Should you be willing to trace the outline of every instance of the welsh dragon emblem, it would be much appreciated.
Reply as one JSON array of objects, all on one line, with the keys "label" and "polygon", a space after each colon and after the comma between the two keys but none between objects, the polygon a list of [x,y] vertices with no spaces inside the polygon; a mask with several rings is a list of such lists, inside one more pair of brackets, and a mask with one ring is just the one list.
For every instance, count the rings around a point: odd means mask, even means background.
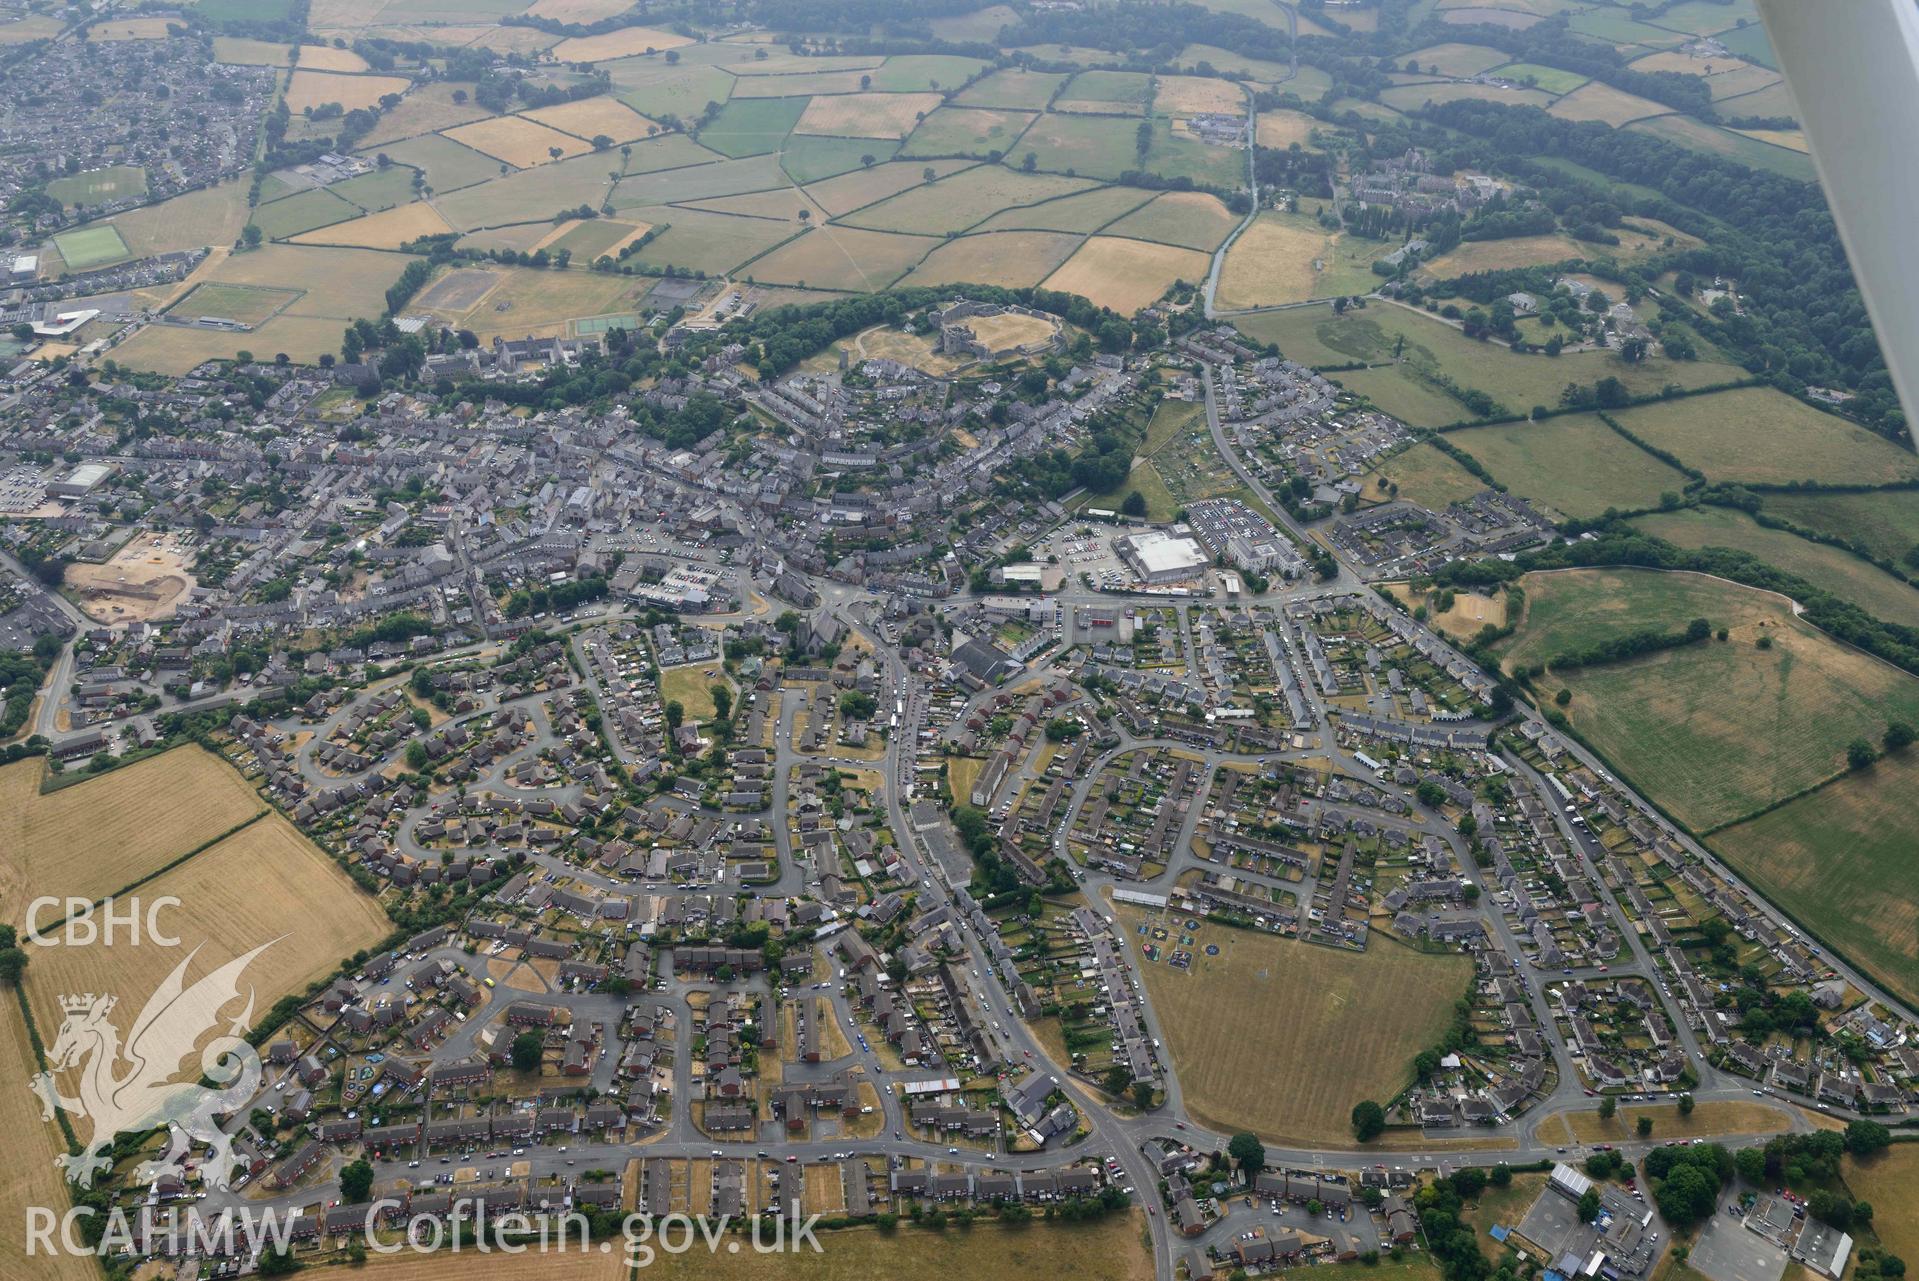
[{"label": "welsh dragon emblem", "polygon": [[[260,1056],[243,1037],[251,1025],[255,994],[247,988],[245,1009],[200,1051],[200,1073],[220,1088],[174,1079],[201,1037],[219,1025],[221,1009],[241,996],[239,977],[271,941],[228,962],[188,987],[184,978],[198,947],[176,966],[147,1001],[122,1044],[119,1031],[109,1018],[118,998],[93,994],[62,997],[63,1022],[47,1057],[49,1070],[36,1075],[29,1086],[43,1104],[43,1120],[53,1120],[56,1108],[92,1121],[92,1133],[78,1153],[57,1155],[54,1162],[75,1185],[90,1188],[95,1174],[113,1163],[106,1153],[118,1136],[167,1128],[170,1142],[165,1154],[142,1165],[135,1177],[144,1180],[180,1163],[193,1143],[212,1149],[202,1168],[203,1185],[215,1189],[227,1187],[235,1164],[231,1135],[222,1130],[218,1118],[240,1112],[257,1093],[262,1077]],[[62,1095],[55,1077],[78,1070],[78,1095]]]}]

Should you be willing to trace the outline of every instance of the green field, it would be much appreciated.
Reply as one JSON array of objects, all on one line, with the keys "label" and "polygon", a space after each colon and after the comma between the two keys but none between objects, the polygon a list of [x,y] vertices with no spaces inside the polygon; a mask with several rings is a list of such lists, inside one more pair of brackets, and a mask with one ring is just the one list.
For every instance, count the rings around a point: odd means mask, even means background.
[{"label": "green field", "polygon": [[1709,844],[1765,896],[1781,905],[1824,942],[1830,943],[1908,1002],[1919,1000],[1919,862],[1912,855],[1919,842],[1919,813],[1911,801],[1919,792],[1919,755],[1910,749],[1765,815],[1718,832]]},{"label": "green field", "polygon": [[230,27],[250,27],[270,23],[285,23],[291,18],[295,0],[199,0],[193,7],[193,15],[216,29]]},{"label": "green field", "polygon": [[1034,117],[1033,113],[957,107],[944,107],[932,112],[907,139],[902,148],[902,156],[970,156],[980,158],[996,158],[1010,148]]},{"label": "green field", "polygon": [[1720,507],[1701,507],[1680,512],[1657,513],[1635,519],[1634,524],[1651,534],[1689,549],[1710,546],[1739,549],[1853,603],[1885,621],[1919,628],[1919,590],[1849,552],[1764,526],[1742,512]]},{"label": "green field", "polygon": [[740,99],[728,102],[711,122],[698,132],[698,142],[730,158],[766,154],[777,150],[804,111],[809,100],[803,97]]},{"label": "green field", "polygon": [[488,181],[499,176],[499,161],[437,134],[428,134],[417,138],[380,147],[374,150],[375,156],[384,154],[397,166],[406,166],[423,173],[428,187],[435,193],[449,192]]},{"label": "green field", "polygon": [[414,171],[403,167],[381,169],[332,185],[328,190],[369,212],[377,212],[413,201],[416,197],[413,186]]},{"label": "green field", "polygon": [[1076,75],[1058,94],[1059,101],[1080,104],[1103,104],[1107,110],[1142,112],[1152,94],[1152,77],[1144,73],[1100,70],[1089,70]]},{"label": "green field", "polygon": [[1919,570],[1919,493],[1907,489],[1875,493],[1769,494],[1764,499],[1764,511],[1812,530],[1847,538],[1879,555]]},{"label": "green field", "polygon": [[188,295],[168,310],[169,316],[185,319],[218,318],[253,325],[261,324],[302,297],[300,290],[207,282],[198,286]]},{"label": "green field", "polygon": [[1531,423],[1505,424],[1450,433],[1447,440],[1471,454],[1513,492],[1542,503],[1566,515],[1578,518],[1596,517],[1611,507],[1632,511],[1657,505],[1663,492],[1682,493],[1687,477],[1619,435],[1595,415],[1568,415]]},{"label": "green field", "polygon": [[325,189],[315,189],[259,206],[255,211],[252,221],[268,239],[282,239],[361,216],[361,210]]},{"label": "green field", "polygon": [[1553,67],[1519,62],[1497,67],[1491,74],[1504,78],[1524,83],[1529,81],[1545,92],[1556,94],[1568,93],[1586,83],[1589,77]]},{"label": "green field", "polygon": [[[1607,376],[1618,378],[1635,395],[1655,395],[1667,382],[1690,388],[1744,377],[1738,367],[1706,361],[1683,362],[1654,357],[1631,365],[1606,352],[1581,352],[1554,357],[1516,354],[1498,345],[1471,339],[1442,321],[1401,306],[1377,303],[1339,317],[1328,308],[1301,308],[1234,319],[1235,326],[1258,341],[1273,341],[1288,358],[1313,366],[1393,359],[1396,344],[1403,340],[1402,356],[1414,365],[1443,372],[1465,386],[1484,391],[1512,412],[1524,413],[1534,405],[1556,405],[1565,386],[1574,382],[1589,384]],[[1452,421],[1469,417],[1462,408]]]},{"label": "green field", "polygon": [[1383,412],[1415,426],[1439,427],[1471,419],[1474,415],[1456,398],[1435,384],[1421,377],[1417,368],[1402,365],[1341,372],[1331,375],[1332,380],[1365,397]]},{"label": "green field", "polygon": [[1636,122],[1628,126],[1635,131],[1646,132],[1696,151],[1729,159],[1748,166],[1806,182],[1814,182],[1816,175],[1809,155],[1738,134],[1679,115],[1668,115]]},{"label": "green field", "polygon": [[148,189],[146,171],[138,166],[117,165],[106,168],[55,179],[46,185],[47,194],[69,208],[98,205],[110,201],[144,196]]},{"label": "green field", "polygon": [[1543,674],[1537,685],[1547,694],[1565,686],[1574,693],[1568,712],[1576,729],[1639,789],[1697,832],[1729,823],[1833,776],[1845,768],[1845,746],[1856,736],[1877,740],[1890,718],[1919,722],[1919,680],[1838,643],[1796,618],[1785,599],[1704,576],[1623,570],[1535,573],[1523,579],[1527,608],[1514,639],[1504,645],[1506,662],[1536,663],[1607,637],[1643,630],[1676,631],[1698,616],[1731,635],[1621,663]]},{"label": "green field", "polygon": [[936,55],[901,55],[888,58],[882,66],[871,73],[873,91],[914,92],[932,90],[951,90],[965,83],[989,65],[981,59],[960,56]]},{"label": "green field", "polygon": [[[1488,487],[1433,444],[1421,442],[1382,461],[1361,482],[1364,499],[1377,502],[1394,496],[1434,511],[1443,511],[1454,502],[1469,498]],[[1396,492],[1382,486],[1382,480],[1397,488]]]},{"label": "green field", "polygon": [[936,234],[965,230],[1007,208],[1038,203],[1086,189],[1090,182],[1044,174],[1026,174],[993,165],[980,165],[913,189],[885,201],[864,207],[841,220],[847,224],[871,229]]},{"label": "green field", "polygon": [[883,163],[893,157],[900,144],[889,141],[816,136],[793,136],[779,153],[783,170],[795,181],[802,184],[814,182],[864,167],[867,156],[872,158],[874,164]]},{"label": "green field", "polygon": [[603,65],[612,77],[618,99],[650,119],[670,113],[690,118],[710,102],[725,103],[731,94],[735,77],[716,67],[692,65],[684,58],[680,64],[669,64],[658,58],[634,58]]},{"label": "green field", "polygon": [[1151,120],[1151,142],[1143,163],[1136,148],[1140,120],[1124,117],[1048,113],[1033,123],[1005,159],[1010,164],[1021,165],[1030,153],[1039,170],[1112,180],[1129,170],[1145,170],[1167,177],[1186,177],[1201,185],[1229,189],[1243,185],[1245,160],[1243,152],[1210,146],[1172,132],[1169,119]]},{"label": "green field", "polygon": [[953,100],[957,105],[1034,110],[1044,109],[1053,95],[1069,78],[1063,74],[1026,71],[1009,68],[997,71],[969,86]]},{"label": "green field", "polygon": [[1152,197],[1152,193],[1133,188],[1119,187],[1100,187],[1025,208],[1009,210],[996,215],[980,226],[982,230],[1024,229],[1082,233],[1091,233],[1142,206]]},{"label": "green field", "polygon": [[1876,484],[1919,478],[1919,460],[1911,451],[1846,420],[1820,411],[1771,388],[1743,388],[1618,411],[1614,417],[1630,431],[1714,479],[1783,485],[1803,480],[1829,484]]},{"label": "green field", "polygon": [[122,260],[130,256],[129,249],[117,229],[109,223],[57,233],[53,237],[53,242],[69,271],[80,271]]}]

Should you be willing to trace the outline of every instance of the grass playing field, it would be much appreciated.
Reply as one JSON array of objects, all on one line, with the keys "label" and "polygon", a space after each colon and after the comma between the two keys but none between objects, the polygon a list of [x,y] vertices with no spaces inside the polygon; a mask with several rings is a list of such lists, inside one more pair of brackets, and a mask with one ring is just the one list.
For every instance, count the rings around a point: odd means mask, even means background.
[{"label": "grass playing field", "polygon": [[168,309],[168,316],[179,318],[220,318],[256,326],[300,298],[299,291],[209,282],[197,286],[185,297]]},{"label": "grass playing field", "polygon": [[48,183],[46,189],[48,195],[69,207],[97,205],[112,200],[143,196],[148,191],[146,171],[138,166],[117,165],[56,179]]},{"label": "grass playing field", "polygon": [[1525,618],[1501,651],[1506,664],[1539,663],[1602,639],[1642,630],[1677,631],[1694,617],[1729,630],[1729,640],[1690,645],[1622,663],[1545,674],[1539,681],[1548,693],[1567,687],[1574,693],[1568,712],[1575,727],[1643,791],[1696,832],[1731,822],[1841,772],[1847,743],[1860,735],[1876,742],[1890,718],[1919,722],[1919,679],[1841,645],[1795,617],[1785,599],[1705,576],[1625,570],[1579,570],[1527,575]]},{"label": "grass playing field", "polygon": [[129,248],[116,228],[109,223],[57,233],[52,240],[69,270],[79,271],[121,260],[129,256]]},{"label": "grass playing field", "polygon": [[[1410,1081],[1412,1056],[1436,1042],[1471,979],[1472,963],[1462,956],[1422,954],[1377,936],[1364,954],[1205,923],[1196,931],[1190,973],[1141,957],[1139,926],[1179,923],[1124,906],[1117,909],[1123,937],[1138,956],[1147,992],[1160,1016],[1190,1112],[1201,1122],[1229,1132],[1246,1128],[1268,1138],[1307,1143],[1350,1143],[1349,1113],[1361,1099],[1389,1100]],[[1221,948],[1218,956],[1204,955],[1209,944]],[[1330,1043],[1341,1047],[1338,1055],[1323,1052]]]},{"label": "grass playing field", "polygon": [[1817,410],[1772,388],[1741,388],[1710,395],[1626,409],[1615,415],[1620,423],[1637,435],[1707,473],[1712,479],[1777,484],[1806,480],[1825,483],[1876,484],[1919,477],[1919,462],[1911,451],[1846,420]]},{"label": "grass playing field", "polygon": [[688,720],[703,721],[714,716],[716,709],[711,690],[717,685],[732,689],[732,682],[715,668],[706,664],[689,664],[684,666],[663,668],[660,672],[661,703],[679,701]]}]

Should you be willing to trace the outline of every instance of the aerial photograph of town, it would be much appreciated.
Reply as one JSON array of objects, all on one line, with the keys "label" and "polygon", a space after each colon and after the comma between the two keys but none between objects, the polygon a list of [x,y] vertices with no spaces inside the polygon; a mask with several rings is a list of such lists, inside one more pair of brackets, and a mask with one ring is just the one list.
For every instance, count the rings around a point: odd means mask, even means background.
[{"label": "aerial photograph of town", "polygon": [[1919,1258],[1919,290],[1919,3],[1879,0],[0,0],[0,1127],[0,1281],[177,1281],[305,1273],[314,1281],[1242,1281],[1898,1281]]}]

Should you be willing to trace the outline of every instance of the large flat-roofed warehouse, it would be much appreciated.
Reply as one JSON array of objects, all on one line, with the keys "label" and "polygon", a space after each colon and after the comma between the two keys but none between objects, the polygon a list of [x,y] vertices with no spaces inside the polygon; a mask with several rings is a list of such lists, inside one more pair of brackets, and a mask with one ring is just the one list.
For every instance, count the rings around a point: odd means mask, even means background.
[{"label": "large flat-roofed warehouse", "polygon": [[109,464],[94,462],[82,463],[64,480],[47,485],[47,493],[50,497],[65,498],[80,498],[85,496],[107,479],[112,470]]},{"label": "large flat-roofed warehouse", "polygon": [[1162,584],[1192,580],[1201,576],[1210,562],[1210,558],[1197,540],[1190,536],[1185,526],[1176,526],[1170,531],[1149,530],[1117,539],[1115,545],[1120,556],[1141,581],[1148,584]]}]

